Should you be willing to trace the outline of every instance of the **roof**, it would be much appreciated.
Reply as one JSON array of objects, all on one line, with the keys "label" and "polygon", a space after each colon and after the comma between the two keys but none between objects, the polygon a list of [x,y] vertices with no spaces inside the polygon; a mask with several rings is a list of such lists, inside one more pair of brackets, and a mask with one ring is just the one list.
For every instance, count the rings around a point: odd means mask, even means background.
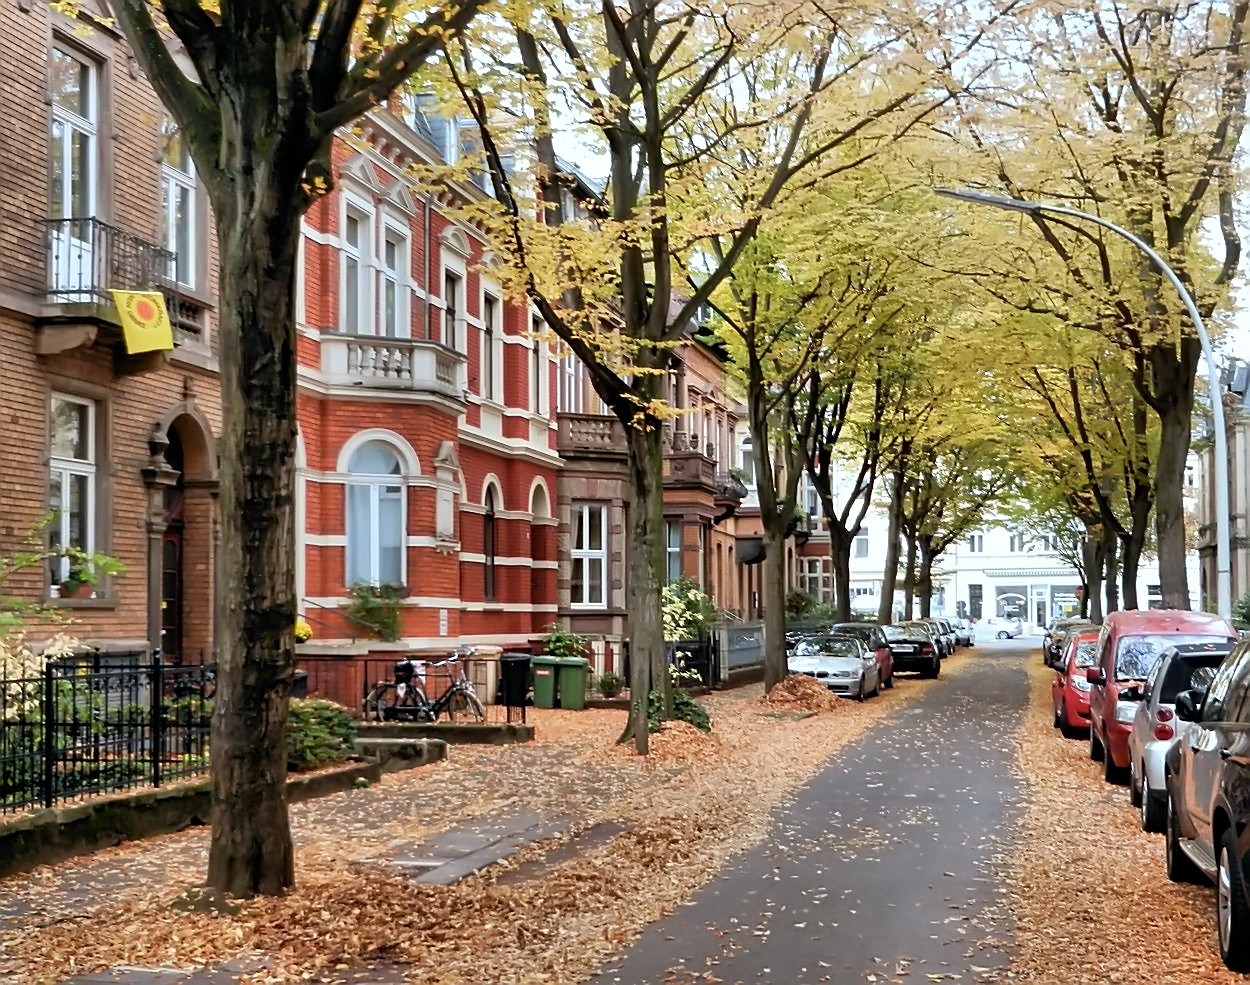
[{"label": "roof", "polygon": [[1148,609],[1144,610],[1122,610],[1110,613],[1104,618],[1104,625],[1116,633],[1180,633],[1209,632],[1213,634],[1224,634],[1234,638],[1238,635],[1229,622],[1218,615],[1212,613],[1170,609]]}]

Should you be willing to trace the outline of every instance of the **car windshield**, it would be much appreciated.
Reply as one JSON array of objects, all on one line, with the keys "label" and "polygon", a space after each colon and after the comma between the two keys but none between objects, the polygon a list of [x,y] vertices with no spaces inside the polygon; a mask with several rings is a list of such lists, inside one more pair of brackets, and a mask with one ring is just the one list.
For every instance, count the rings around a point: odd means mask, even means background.
[{"label": "car windshield", "polygon": [[1169,663],[1159,686],[1158,699],[1160,703],[1174,704],[1178,695],[1182,692],[1194,688],[1208,687],[1216,670],[1228,651],[1219,650],[1210,653],[1178,655]]},{"label": "car windshield", "polygon": [[929,637],[925,630],[919,627],[890,625],[884,628],[888,640],[903,640],[927,642]]},{"label": "car windshield", "polygon": [[876,627],[868,624],[838,624],[833,627],[834,632],[844,635],[850,635],[861,639],[865,642],[871,645],[876,629]]},{"label": "car windshield", "polygon": [[846,656],[859,656],[861,649],[855,640],[835,637],[810,637],[799,640],[794,651],[795,656],[816,656],[823,655]]},{"label": "car windshield", "polygon": [[1097,665],[1097,640],[1090,640],[1077,643],[1074,665],[1077,668],[1089,668]]},{"label": "car windshield", "polygon": [[1155,666],[1163,650],[1168,647],[1189,643],[1226,643],[1227,637],[1213,635],[1159,634],[1123,637],[1119,642],[1116,654],[1116,680],[1144,680]]}]

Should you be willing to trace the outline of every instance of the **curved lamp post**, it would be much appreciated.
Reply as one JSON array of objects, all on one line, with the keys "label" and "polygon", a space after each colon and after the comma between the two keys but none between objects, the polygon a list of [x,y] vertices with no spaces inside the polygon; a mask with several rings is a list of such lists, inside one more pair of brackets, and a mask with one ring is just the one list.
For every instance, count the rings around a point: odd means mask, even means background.
[{"label": "curved lamp post", "polygon": [[1047,205],[989,194],[975,189],[934,188],[934,192],[941,196],[991,207],[1033,214],[1055,214],[1089,221],[1125,238],[1145,254],[1171,283],[1182,300],[1195,328],[1208,369],[1214,429],[1214,469],[1216,530],[1217,613],[1227,619],[1231,616],[1230,526],[1228,476],[1228,454],[1219,374],[1207,330],[1193,299],[1175,272],[1153,248],[1133,233],[1099,216],[1063,206]]}]

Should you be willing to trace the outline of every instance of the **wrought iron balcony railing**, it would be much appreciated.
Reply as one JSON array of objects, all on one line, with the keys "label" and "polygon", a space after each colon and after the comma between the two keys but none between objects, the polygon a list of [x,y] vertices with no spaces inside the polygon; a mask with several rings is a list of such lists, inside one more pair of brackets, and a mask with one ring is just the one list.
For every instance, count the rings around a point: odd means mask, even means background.
[{"label": "wrought iron balcony railing", "polygon": [[170,283],[176,260],[174,252],[95,218],[64,218],[47,220],[49,247],[49,275],[48,298],[59,303],[81,303],[112,304],[109,289],[138,290],[162,289]]}]

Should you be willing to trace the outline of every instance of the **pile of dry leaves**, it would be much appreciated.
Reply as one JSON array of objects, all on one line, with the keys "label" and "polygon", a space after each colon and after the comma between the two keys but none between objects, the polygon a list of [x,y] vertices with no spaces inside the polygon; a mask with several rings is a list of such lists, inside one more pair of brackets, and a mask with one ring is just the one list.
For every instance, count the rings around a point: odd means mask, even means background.
[{"label": "pile of dry leaves", "polygon": [[705,758],[719,743],[718,737],[713,732],[704,732],[688,722],[676,720],[662,723],[659,730],[651,735],[649,756],[667,761],[681,761]]},{"label": "pile of dry leaves", "polygon": [[776,709],[796,711],[824,712],[839,710],[842,706],[837,696],[813,678],[805,675],[792,674],[780,681],[770,692],[760,699],[765,704]]}]

